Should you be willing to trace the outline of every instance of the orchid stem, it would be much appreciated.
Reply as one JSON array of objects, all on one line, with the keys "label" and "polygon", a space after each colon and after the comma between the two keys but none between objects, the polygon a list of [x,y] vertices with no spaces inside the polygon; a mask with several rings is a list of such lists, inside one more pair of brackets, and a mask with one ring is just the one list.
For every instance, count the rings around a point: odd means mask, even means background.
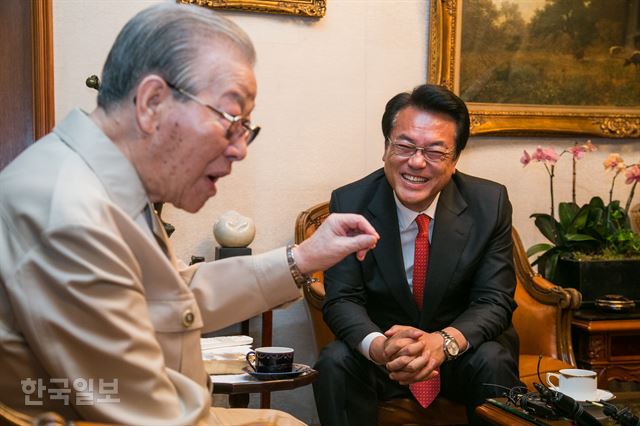
[{"label": "orchid stem", "polygon": [[613,192],[616,178],[618,177],[619,173],[618,171],[614,176],[612,180],[612,184],[609,193],[609,204],[611,204],[613,196]]},{"label": "orchid stem", "polygon": [[635,181],[632,186],[629,196],[629,197],[626,203],[625,209],[625,213],[627,216],[628,218],[628,213],[630,208],[631,202],[633,198],[635,190],[637,183],[637,181]]},{"label": "orchid stem", "polygon": [[576,158],[572,156],[572,164],[573,168],[572,179],[572,200],[573,204],[576,204]]},{"label": "orchid stem", "polygon": [[546,167],[549,174],[550,180],[550,186],[551,206],[551,217],[554,217],[554,188],[553,184],[554,172],[554,165],[551,165],[550,169],[545,163],[545,167]]}]

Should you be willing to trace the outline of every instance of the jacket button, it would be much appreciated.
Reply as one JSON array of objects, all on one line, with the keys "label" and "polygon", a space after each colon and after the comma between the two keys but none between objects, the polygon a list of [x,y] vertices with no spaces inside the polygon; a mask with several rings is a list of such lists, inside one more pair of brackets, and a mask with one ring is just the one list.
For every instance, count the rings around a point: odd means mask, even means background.
[{"label": "jacket button", "polygon": [[195,316],[191,309],[186,309],[188,310],[184,311],[183,316],[182,323],[185,328],[189,328],[194,322],[195,318]]}]

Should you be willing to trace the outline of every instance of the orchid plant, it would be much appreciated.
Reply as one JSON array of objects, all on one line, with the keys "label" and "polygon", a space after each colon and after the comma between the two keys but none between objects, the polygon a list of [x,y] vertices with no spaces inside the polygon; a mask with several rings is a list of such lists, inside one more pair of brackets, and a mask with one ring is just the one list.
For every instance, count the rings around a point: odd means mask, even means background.
[{"label": "orchid plant", "polygon": [[531,161],[542,162],[550,178],[550,189],[551,201],[550,214],[554,217],[554,184],[553,180],[555,176],[555,166],[560,157],[566,154],[572,154],[572,202],[576,203],[576,164],[578,160],[582,159],[587,152],[592,152],[597,150],[596,146],[589,140],[585,144],[579,145],[576,141],[574,146],[564,149],[559,155],[554,148],[543,148],[538,146],[531,156],[525,149],[523,155],[520,160],[524,167],[528,165]]},{"label": "orchid plant", "polygon": [[[640,256],[640,237],[631,230],[628,221],[628,213],[637,183],[640,179],[640,164],[626,165],[619,154],[611,154],[604,162],[605,170],[614,172],[611,188],[609,192],[609,202],[606,206],[600,197],[593,197],[587,205],[579,206],[576,201],[576,176],[577,162],[587,154],[598,149],[588,140],[584,145],[577,143],[559,153],[552,148],[539,147],[530,154],[525,150],[520,160],[524,167],[533,162],[538,162],[543,164],[548,174],[551,199],[550,214],[535,213],[531,215],[540,231],[551,243],[536,244],[528,249],[527,256],[540,255],[533,263],[541,266],[541,271],[545,277],[553,280],[558,259],[564,257],[580,258],[585,256],[604,257]],[[554,182],[555,170],[558,160],[564,155],[572,155],[572,202],[561,202],[558,206],[558,221],[555,217]],[[626,183],[632,185],[625,208],[621,209],[619,200],[613,200],[613,191],[616,179],[624,171],[626,176]]]},{"label": "orchid plant", "polygon": [[630,191],[625,207],[625,214],[628,214],[635,191],[636,186],[640,179],[640,166],[638,163],[630,165],[626,165],[620,155],[616,153],[611,153],[603,163],[605,170],[614,171],[614,175],[609,193],[609,202],[612,203],[613,192],[616,179],[621,172],[625,171],[626,179],[625,184],[632,184]]}]

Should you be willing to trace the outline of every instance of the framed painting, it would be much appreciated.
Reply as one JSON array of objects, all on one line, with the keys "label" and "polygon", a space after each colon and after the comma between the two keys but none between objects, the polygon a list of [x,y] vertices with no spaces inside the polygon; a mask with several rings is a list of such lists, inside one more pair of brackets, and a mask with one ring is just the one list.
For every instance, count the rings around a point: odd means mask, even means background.
[{"label": "framed painting", "polygon": [[640,0],[521,0],[517,1],[489,0],[430,0],[428,81],[449,87],[468,104],[471,114],[471,131],[473,135],[580,135],[613,138],[640,138]]},{"label": "framed painting", "polygon": [[326,0],[177,0],[177,2],[182,3],[194,4],[215,9],[227,9],[278,14],[284,14],[319,18],[324,16],[326,12]]}]

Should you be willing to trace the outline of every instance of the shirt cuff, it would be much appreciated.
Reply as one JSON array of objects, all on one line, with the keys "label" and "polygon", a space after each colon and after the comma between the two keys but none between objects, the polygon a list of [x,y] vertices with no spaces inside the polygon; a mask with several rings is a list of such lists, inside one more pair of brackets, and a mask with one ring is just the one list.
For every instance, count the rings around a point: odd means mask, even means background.
[{"label": "shirt cuff", "polygon": [[374,339],[380,336],[384,337],[383,333],[377,332],[372,332],[363,339],[358,346],[358,349],[361,354],[373,362],[376,362],[371,359],[369,350],[371,344]]}]

